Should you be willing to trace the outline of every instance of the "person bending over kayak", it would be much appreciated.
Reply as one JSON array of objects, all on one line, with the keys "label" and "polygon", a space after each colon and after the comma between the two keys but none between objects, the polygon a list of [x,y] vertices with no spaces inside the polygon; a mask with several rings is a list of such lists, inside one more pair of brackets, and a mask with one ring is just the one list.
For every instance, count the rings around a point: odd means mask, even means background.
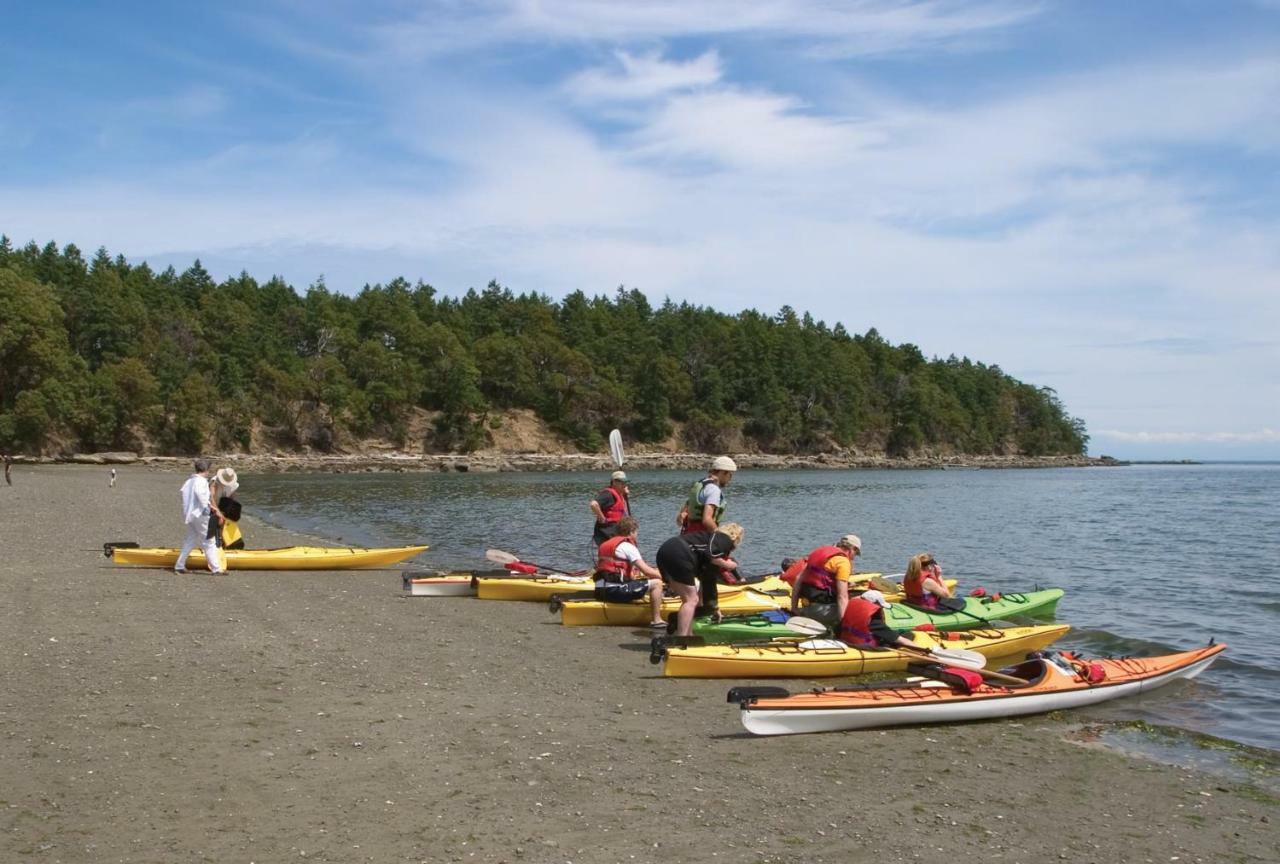
[{"label": "person bending over kayak", "polygon": [[620,520],[631,515],[629,507],[629,489],[625,472],[619,470],[612,473],[610,483],[590,503],[590,508],[595,518],[595,524],[592,540],[596,547],[620,533],[618,529]]},{"label": "person bending over kayak", "polygon": [[637,545],[638,522],[630,516],[624,516],[617,523],[617,534],[600,544],[595,569],[595,595],[598,600],[612,602],[628,602],[639,599],[648,593],[652,610],[650,628],[665,630],[666,625],[662,618],[663,582],[659,570],[643,561]]},{"label": "person bending over kayak", "polygon": [[903,586],[906,602],[910,605],[929,610],[939,609],[939,598],[952,598],[952,594],[945,584],[940,567],[931,553],[921,553],[910,559],[903,581]]},{"label": "person bending over kayak", "polygon": [[730,555],[740,544],[744,535],[742,527],[735,523],[726,523],[713,532],[684,533],[665,541],[657,552],[656,562],[664,583],[683,601],[677,613],[675,636],[691,636],[692,622],[699,604],[700,585],[702,603],[717,624],[722,618],[718,605],[717,579],[722,573],[735,571],[738,565]]},{"label": "person bending over kayak", "polygon": [[854,559],[860,554],[861,542],[856,534],[846,534],[840,538],[834,546],[822,546],[810,553],[794,579],[790,604],[792,614],[798,614],[800,600],[804,599],[809,604],[804,614],[832,627],[843,618],[850,599],[849,585],[853,574]]},{"label": "person bending over kayak", "polygon": [[840,640],[851,647],[864,648],[892,647],[896,646],[912,648],[916,647],[913,641],[890,628],[884,620],[884,611],[892,607],[880,591],[869,590],[850,599],[841,617],[838,635]]},{"label": "person bending over kayak", "polygon": [[716,531],[727,506],[727,496],[725,490],[737,468],[736,464],[728,455],[715,458],[707,477],[693,483],[688,498],[676,517],[682,534]]}]

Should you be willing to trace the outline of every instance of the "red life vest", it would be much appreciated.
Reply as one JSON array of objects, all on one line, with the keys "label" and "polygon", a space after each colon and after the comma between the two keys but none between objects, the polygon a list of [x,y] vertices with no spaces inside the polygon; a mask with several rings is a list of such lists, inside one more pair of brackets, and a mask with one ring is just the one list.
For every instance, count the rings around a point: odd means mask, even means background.
[{"label": "red life vest", "polygon": [[866,648],[877,647],[878,643],[870,628],[871,621],[881,607],[877,604],[859,597],[852,597],[840,622],[840,640],[853,647]]},{"label": "red life vest", "polygon": [[796,559],[781,575],[781,579],[787,583],[794,586],[796,581],[807,566],[807,561],[804,559]]},{"label": "red life vest", "polygon": [[835,556],[848,556],[844,550],[836,546],[824,546],[816,549],[808,556],[803,574],[803,585],[819,592],[835,593],[835,575],[824,566]]},{"label": "red life vest", "polygon": [[611,538],[603,543],[598,548],[598,558],[596,564],[596,575],[608,581],[625,581],[631,579],[632,563],[618,558],[614,555],[618,546],[624,542],[630,542],[630,538],[624,535]]},{"label": "red life vest", "polygon": [[923,583],[926,578],[934,578],[922,568],[919,576],[913,578],[908,576],[904,578],[903,587],[906,602],[911,605],[926,609],[934,610],[938,608],[938,597],[924,590]]},{"label": "red life vest", "polygon": [[608,508],[603,509],[604,525],[616,524],[623,517],[630,515],[628,502],[624,496],[611,486],[607,486],[603,491],[612,495],[613,501]]}]

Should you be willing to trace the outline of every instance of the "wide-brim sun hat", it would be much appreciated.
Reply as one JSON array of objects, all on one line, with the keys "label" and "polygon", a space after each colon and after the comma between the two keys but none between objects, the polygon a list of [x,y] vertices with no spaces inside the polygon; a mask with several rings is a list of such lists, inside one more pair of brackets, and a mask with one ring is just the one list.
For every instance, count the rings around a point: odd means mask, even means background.
[{"label": "wide-brim sun hat", "polygon": [[225,467],[218,470],[215,476],[215,478],[223,494],[229,495],[235,492],[238,488],[238,477],[236,472],[233,468]]}]

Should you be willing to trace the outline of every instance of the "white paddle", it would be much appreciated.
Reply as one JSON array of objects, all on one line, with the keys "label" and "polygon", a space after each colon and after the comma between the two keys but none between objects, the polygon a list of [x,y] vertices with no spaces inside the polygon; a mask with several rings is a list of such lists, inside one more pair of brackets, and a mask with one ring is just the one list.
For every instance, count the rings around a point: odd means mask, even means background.
[{"label": "white paddle", "polygon": [[622,438],[620,430],[615,428],[609,433],[608,442],[612,460],[617,467],[621,468],[625,461]]},{"label": "white paddle", "polygon": [[[931,648],[906,649],[900,646],[895,646],[896,650],[928,657],[962,668],[977,670],[984,669],[987,661],[986,656],[974,651],[963,649]],[[800,616],[793,616],[786,621],[784,626],[797,633],[809,636],[816,636],[826,632],[827,627],[814,619]],[[835,640],[813,639],[799,644],[800,648],[817,648],[826,649],[845,646],[845,643]]]},{"label": "white paddle", "polygon": [[810,636],[818,636],[824,634],[827,630],[826,626],[814,619],[801,616],[792,616],[785,621],[784,626],[788,629],[799,634]]}]

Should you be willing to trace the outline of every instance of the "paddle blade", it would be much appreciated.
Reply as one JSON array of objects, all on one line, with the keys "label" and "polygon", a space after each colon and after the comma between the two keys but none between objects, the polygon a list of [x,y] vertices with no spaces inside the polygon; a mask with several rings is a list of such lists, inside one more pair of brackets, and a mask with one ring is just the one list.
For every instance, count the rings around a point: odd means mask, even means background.
[{"label": "paddle blade", "polygon": [[827,629],[825,625],[814,619],[801,616],[792,616],[783,624],[790,630],[797,633],[810,636],[817,636],[825,633]]},{"label": "paddle blade", "polygon": [[486,559],[492,562],[506,564],[519,562],[520,558],[506,551],[495,549],[487,549],[485,553]]},{"label": "paddle blade", "polygon": [[624,464],[625,456],[623,449],[623,444],[620,430],[615,428],[609,434],[608,442],[611,455],[616,466],[620,467]]},{"label": "paddle blade", "polygon": [[890,594],[896,594],[901,592],[901,586],[894,582],[881,576],[870,576],[867,580],[875,589],[883,593]]},{"label": "paddle blade", "polygon": [[987,660],[985,656],[975,651],[960,649],[933,648],[929,650],[929,654],[937,659],[958,667],[977,670],[985,668]]}]

